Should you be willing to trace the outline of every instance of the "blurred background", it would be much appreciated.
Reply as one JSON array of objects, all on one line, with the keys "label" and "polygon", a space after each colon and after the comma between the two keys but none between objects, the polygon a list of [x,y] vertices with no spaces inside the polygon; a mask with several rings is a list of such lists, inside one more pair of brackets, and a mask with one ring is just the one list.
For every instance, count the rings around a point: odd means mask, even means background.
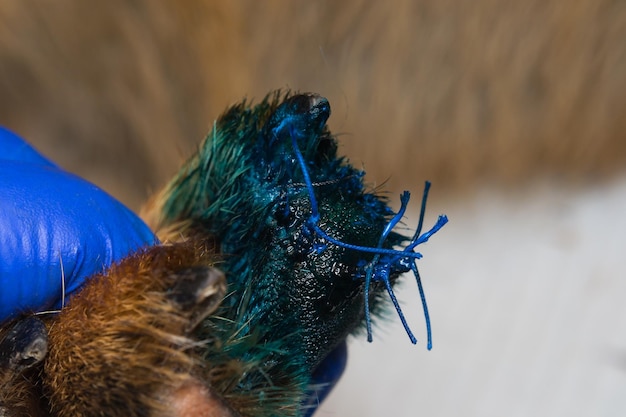
[{"label": "blurred background", "polygon": [[[196,0],[157,3],[149,1],[5,0],[0,3],[0,123],[23,136],[65,168],[97,183],[134,209],[167,180],[195,148],[223,109],[244,97],[260,99],[272,88],[319,92],[332,102],[330,125],[353,164],[365,167],[371,185],[384,185],[393,195],[410,188],[419,197],[425,179],[433,181],[428,220],[431,224],[439,213],[447,213],[452,221],[421,250],[425,256],[420,265],[433,322],[434,350],[428,353],[416,284],[408,277],[399,294],[420,343],[413,347],[393,314],[375,329],[373,344],[354,337],[347,374],[318,415],[323,416],[503,416],[626,416],[626,315],[625,246],[626,180],[626,3],[612,0],[485,0],[349,1],[256,1],[215,2]],[[407,217],[407,225],[415,225],[416,212]]]}]

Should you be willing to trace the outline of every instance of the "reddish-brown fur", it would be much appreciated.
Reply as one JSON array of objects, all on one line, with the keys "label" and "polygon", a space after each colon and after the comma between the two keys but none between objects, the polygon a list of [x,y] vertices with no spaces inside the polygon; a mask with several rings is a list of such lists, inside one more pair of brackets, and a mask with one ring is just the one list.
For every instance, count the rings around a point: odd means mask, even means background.
[{"label": "reddish-brown fur", "polygon": [[[0,416],[7,417],[28,416],[37,417],[42,416],[39,406],[38,396],[39,392],[34,386],[33,381],[37,376],[37,372],[33,376],[31,372],[24,374],[17,374],[11,371],[4,369],[0,369]],[[4,337],[4,332],[0,330],[0,340]],[[7,325],[3,330],[8,329]]]},{"label": "reddish-brown fur", "polygon": [[[113,266],[106,274],[96,276],[77,294],[71,298],[60,314],[47,318],[49,351],[42,368],[31,375],[3,375],[0,403],[8,416],[99,416],[106,410],[106,416],[189,416],[202,407],[205,416],[236,416],[220,398],[201,382],[206,380],[208,372],[205,364],[196,357],[196,345],[191,332],[198,321],[216,309],[226,290],[225,277],[211,268],[219,262],[214,245],[191,240],[182,243],[161,245],[141,251]],[[181,302],[175,297],[177,284],[189,270],[201,277],[197,284],[205,286],[201,299]],[[203,278],[208,271],[213,271],[211,283]],[[44,399],[40,405],[36,398],[42,395]]]},{"label": "reddish-brown fur", "polygon": [[126,260],[112,268],[107,275],[97,277],[73,299],[50,327],[50,352],[45,364],[44,382],[54,415],[88,416],[96,410],[107,410],[108,415],[147,415],[140,411],[148,409],[163,410],[164,416],[169,405],[165,400],[189,381],[199,363],[194,356],[193,340],[187,338],[191,311],[183,311],[165,295],[175,285],[178,272],[191,267],[212,265],[217,260],[212,248],[177,245],[173,246],[159,246]]}]

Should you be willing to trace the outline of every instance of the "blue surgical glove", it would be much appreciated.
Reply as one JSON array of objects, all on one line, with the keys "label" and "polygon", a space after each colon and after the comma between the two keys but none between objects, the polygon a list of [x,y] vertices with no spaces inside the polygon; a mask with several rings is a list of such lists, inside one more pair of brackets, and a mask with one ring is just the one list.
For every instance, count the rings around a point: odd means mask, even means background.
[{"label": "blue surgical glove", "polygon": [[316,369],[313,374],[313,389],[308,398],[308,402],[305,406],[305,417],[309,417],[313,415],[319,406],[330,393],[344,372],[347,362],[347,343],[344,341],[328,355]]},{"label": "blue surgical glove", "polygon": [[0,323],[22,314],[60,308],[63,298],[77,290],[89,276],[103,271],[113,263],[142,247],[156,243],[156,238],[147,226],[134,214],[119,202],[94,185],[59,168],[10,131],[0,128]]},{"label": "blue surgical glove", "polygon": [[[94,185],[62,170],[13,133],[0,127],[0,323],[22,314],[60,308],[64,297],[79,289],[88,276],[105,270],[108,266],[141,247],[157,243],[156,237],[140,219],[122,204]],[[314,389],[311,393],[306,415],[311,416],[339,379],[346,364],[346,346],[344,342],[329,355],[316,370],[313,376]]]}]

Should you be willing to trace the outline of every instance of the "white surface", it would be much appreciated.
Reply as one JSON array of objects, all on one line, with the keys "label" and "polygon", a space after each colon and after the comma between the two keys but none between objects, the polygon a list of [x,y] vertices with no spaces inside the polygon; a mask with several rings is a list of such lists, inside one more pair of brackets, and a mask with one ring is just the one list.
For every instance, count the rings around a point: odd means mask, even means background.
[{"label": "white surface", "polygon": [[342,380],[315,416],[498,416],[626,416],[626,242],[626,177],[603,184],[568,191],[554,185],[533,186],[514,194],[485,192],[447,204],[429,204],[425,229],[433,224],[437,214],[447,213],[451,221],[420,250],[425,256],[418,264],[426,292],[433,328],[434,348],[429,353],[426,349],[424,323],[416,285],[409,275],[398,292],[410,324],[419,339],[417,346],[411,345],[395,314],[374,329],[374,343],[367,343],[364,336],[351,339],[348,369]]}]

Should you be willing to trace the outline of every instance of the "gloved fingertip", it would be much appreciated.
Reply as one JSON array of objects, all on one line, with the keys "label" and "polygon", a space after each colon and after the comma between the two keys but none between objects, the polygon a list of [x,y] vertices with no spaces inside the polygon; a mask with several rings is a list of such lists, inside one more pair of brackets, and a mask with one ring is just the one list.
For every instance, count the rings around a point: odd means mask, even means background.
[{"label": "gloved fingertip", "polygon": [[344,340],[340,345],[335,348],[322,362],[315,370],[312,377],[312,387],[307,402],[304,406],[305,413],[304,416],[309,417],[313,415],[319,406],[330,393],[342,375],[346,367],[347,361],[347,344]]},{"label": "gloved fingertip", "polygon": [[0,160],[17,161],[31,163],[44,166],[56,167],[58,166],[42,155],[23,139],[13,132],[1,126],[0,127],[0,149],[2,149],[2,153],[0,153]]}]

